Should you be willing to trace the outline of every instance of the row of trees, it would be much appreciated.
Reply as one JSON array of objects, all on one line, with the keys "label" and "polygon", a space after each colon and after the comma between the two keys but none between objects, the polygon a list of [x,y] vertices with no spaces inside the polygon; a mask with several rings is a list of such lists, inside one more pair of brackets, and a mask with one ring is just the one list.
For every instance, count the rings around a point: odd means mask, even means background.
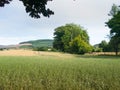
[{"label": "row of trees", "polygon": [[58,50],[64,52],[74,53],[79,54],[83,54],[87,52],[91,52],[92,50],[92,48],[90,44],[89,43],[89,37],[86,31],[85,29],[84,31],[84,28],[78,25],[74,24],[66,24],[65,26],[61,26],[55,29],[54,36],[55,36],[54,38],[53,47]]},{"label": "row of trees", "polygon": [[97,52],[114,52],[115,50],[116,49],[112,46],[114,46],[113,43],[109,42],[107,42],[104,40],[102,41],[98,44],[94,45],[94,50],[92,51]]}]

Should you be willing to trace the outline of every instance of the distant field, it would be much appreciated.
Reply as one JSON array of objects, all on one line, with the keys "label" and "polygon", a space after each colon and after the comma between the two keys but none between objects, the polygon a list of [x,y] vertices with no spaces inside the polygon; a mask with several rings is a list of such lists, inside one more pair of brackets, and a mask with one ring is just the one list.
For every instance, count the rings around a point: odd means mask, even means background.
[{"label": "distant field", "polygon": [[24,50],[10,50],[6,51],[0,51],[0,90],[120,90],[120,57],[110,56],[84,56],[65,54],[60,53],[40,52],[36,52]]},{"label": "distant field", "polygon": [[49,57],[47,56],[58,57],[62,57],[67,58],[65,57],[70,58],[74,56],[70,54],[65,53],[67,54],[63,53],[65,54],[58,52],[51,52],[37,51],[28,50],[20,49],[16,50],[18,49],[11,49],[9,50],[0,51],[0,56],[45,56]]}]

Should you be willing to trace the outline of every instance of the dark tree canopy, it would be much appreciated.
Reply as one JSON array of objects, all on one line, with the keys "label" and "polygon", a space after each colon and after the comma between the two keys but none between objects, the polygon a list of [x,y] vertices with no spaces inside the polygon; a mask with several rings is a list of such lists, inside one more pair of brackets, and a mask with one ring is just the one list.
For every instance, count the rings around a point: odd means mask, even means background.
[{"label": "dark tree canopy", "polygon": [[111,51],[111,47],[109,46],[109,42],[108,44],[104,39],[103,42],[102,40],[100,44],[98,44],[99,48],[101,48],[103,52],[110,52]]},{"label": "dark tree canopy", "polygon": [[13,1],[11,0],[0,0],[0,7],[4,7],[5,4],[9,4],[11,2],[9,1]]},{"label": "dark tree canopy", "polygon": [[115,4],[113,4],[113,5],[109,14],[107,15],[112,16],[113,16],[117,15],[120,10],[120,8]]},{"label": "dark tree canopy", "polygon": [[113,15],[115,16],[106,23],[111,30],[110,33],[111,34],[114,36],[120,36],[120,11],[115,15]]},{"label": "dark tree canopy", "polygon": [[[30,16],[34,18],[40,18],[41,14],[46,17],[48,17],[53,14],[54,14],[54,12],[48,8],[46,8],[47,2],[49,1],[53,1],[51,0],[20,0],[18,1],[22,1],[24,6],[25,6],[26,12],[29,13]],[[9,4],[12,0],[0,0],[0,7],[4,7],[6,5],[4,4]]]},{"label": "dark tree canopy", "polygon": [[112,37],[109,43],[109,44],[111,48],[112,50],[113,48],[113,50],[116,54],[117,56],[120,49],[120,37],[113,36],[115,37]]},{"label": "dark tree canopy", "polygon": [[107,23],[106,21],[106,25],[111,29],[110,32],[111,40],[110,41],[112,46],[113,46],[117,56],[117,54],[118,54],[120,42],[120,10],[119,6],[117,6],[113,5],[111,10],[110,13],[110,15],[113,17],[109,20],[108,21]]},{"label": "dark tree canopy", "polygon": [[119,37],[120,35],[120,7],[114,4],[113,4],[112,8],[109,14],[109,15],[113,17],[107,21],[109,22],[106,22],[106,24],[111,30],[110,31],[111,37],[115,36]]}]

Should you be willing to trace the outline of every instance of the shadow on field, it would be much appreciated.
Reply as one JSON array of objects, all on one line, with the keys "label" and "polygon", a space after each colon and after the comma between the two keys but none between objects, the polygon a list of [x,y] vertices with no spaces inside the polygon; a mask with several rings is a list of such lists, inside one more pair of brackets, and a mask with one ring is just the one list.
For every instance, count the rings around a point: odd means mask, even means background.
[{"label": "shadow on field", "polygon": [[119,56],[111,55],[75,55],[75,57],[86,58],[97,58],[110,59],[120,59],[120,54]]}]

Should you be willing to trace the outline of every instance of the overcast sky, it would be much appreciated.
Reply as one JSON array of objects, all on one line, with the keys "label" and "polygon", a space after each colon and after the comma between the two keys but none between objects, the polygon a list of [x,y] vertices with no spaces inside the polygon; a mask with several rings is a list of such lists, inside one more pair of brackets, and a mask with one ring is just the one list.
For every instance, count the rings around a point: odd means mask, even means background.
[{"label": "overcast sky", "polygon": [[53,10],[55,14],[53,15],[49,18],[42,17],[39,19],[34,19],[30,17],[29,16],[25,11],[23,4],[19,1],[18,0],[14,0],[10,3],[12,4],[7,5],[3,8],[0,8],[0,45],[15,44],[17,44],[22,41],[32,40],[41,39],[53,39],[53,37],[54,29],[59,26],[64,25],[68,23],[74,23],[83,26],[87,31],[89,35],[90,39],[90,43],[93,45],[99,43],[103,40],[108,40],[105,36],[109,34],[109,28],[105,27],[105,22],[107,22],[110,17],[109,18],[108,14],[111,9],[111,5],[112,7],[113,3],[119,5],[120,5],[120,1],[118,0],[91,0],[93,1],[87,0],[53,0],[53,1],[48,3],[48,7]]}]

